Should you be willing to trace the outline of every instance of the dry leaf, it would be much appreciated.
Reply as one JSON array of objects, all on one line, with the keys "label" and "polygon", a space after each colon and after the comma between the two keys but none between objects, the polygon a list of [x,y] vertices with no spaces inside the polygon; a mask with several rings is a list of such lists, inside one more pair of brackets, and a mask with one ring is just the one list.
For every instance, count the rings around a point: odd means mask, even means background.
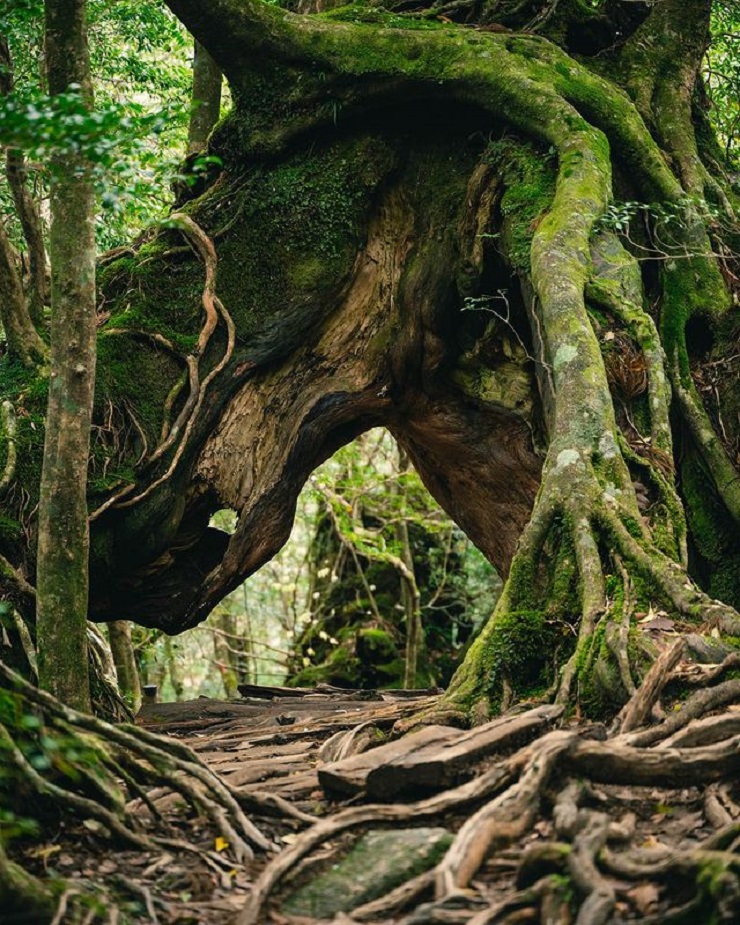
[{"label": "dry leaf", "polygon": [[658,904],[659,898],[659,892],[658,888],[654,883],[646,882],[636,886],[627,893],[627,896],[637,909],[641,915],[646,915],[654,912]]}]

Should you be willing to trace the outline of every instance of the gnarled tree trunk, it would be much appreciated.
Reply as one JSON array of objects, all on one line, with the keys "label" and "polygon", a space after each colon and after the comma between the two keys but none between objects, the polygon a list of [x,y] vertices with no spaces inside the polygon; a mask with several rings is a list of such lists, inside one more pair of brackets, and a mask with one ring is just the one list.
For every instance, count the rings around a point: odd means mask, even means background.
[{"label": "gnarled tree trunk", "polygon": [[[223,69],[236,105],[210,139],[224,167],[208,188],[173,217],[172,226],[105,267],[102,280],[110,317],[100,330],[99,408],[115,408],[127,439],[111,440],[91,463],[100,472],[91,501],[94,534],[91,615],[96,620],[129,618],[176,633],[194,625],[286,542],[299,490],[310,472],[340,446],[371,426],[386,425],[413,462],[432,494],[507,579],[498,607],[450,685],[446,705],[454,712],[542,692],[610,714],[629,696],[654,652],[642,637],[634,614],[662,610],[678,629],[708,625],[738,636],[738,519],[737,432],[719,433],[694,379],[703,361],[720,359],[737,333],[733,314],[735,194],[707,146],[705,116],[692,103],[709,26],[708,0],[656,4],[506,3],[466,7],[467,24],[369,10],[298,16],[256,0],[172,0],[168,3]],[[225,506],[239,513],[231,537],[207,526],[212,512]],[[4,555],[30,577],[33,558],[17,543]],[[626,200],[633,211],[628,235],[618,216]],[[737,408],[737,386],[728,383],[722,400]]]}]

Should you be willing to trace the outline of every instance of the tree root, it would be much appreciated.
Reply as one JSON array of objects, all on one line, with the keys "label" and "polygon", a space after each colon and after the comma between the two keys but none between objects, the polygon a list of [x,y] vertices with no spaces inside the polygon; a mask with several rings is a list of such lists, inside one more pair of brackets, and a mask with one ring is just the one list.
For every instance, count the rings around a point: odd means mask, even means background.
[{"label": "tree root", "polygon": [[[686,702],[682,745],[676,746],[676,715],[639,732],[605,734],[603,727],[573,728],[547,733],[459,788],[409,805],[356,806],[316,823],[265,868],[237,925],[251,925],[268,920],[265,905],[271,893],[300,860],[327,840],[358,826],[406,822],[453,811],[455,816],[472,803],[487,801],[464,820],[447,852],[434,870],[415,877],[384,897],[339,918],[343,923],[388,921],[434,886],[436,898],[402,919],[401,923],[441,921],[483,925],[519,922],[564,923],[574,894],[577,900],[575,925],[603,925],[614,920],[617,901],[631,901],[626,881],[661,883],[661,917],[641,914],[639,921],[678,921],[691,910],[695,921],[708,921],[714,909],[720,921],[733,922],[740,907],[740,821],[732,821],[732,811],[740,812],[728,792],[740,769],[740,736],[727,724],[734,712],[702,717],[700,723],[713,726],[718,739],[706,745],[704,737],[688,737],[689,723],[697,713],[697,699]],[[624,787],[704,788],[712,780],[705,803],[706,820],[719,831],[687,850],[641,849],[643,838],[633,813],[625,814],[620,800],[642,798]],[[515,891],[491,906],[485,899],[485,888],[473,879],[487,855],[519,850]],[[649,717],[651,704],[675,651],[669,651],[661,667],[636,695],[633,710],[625,710],[625,717]],[[728,681],[700,693],[704,710],[740,700],[740,682]],[[551,827],[558,841],[539,840],[531,832],[538,821]],[[589,782],[608,785],[598,791]],[[673,883],[681,885],[673,894],[668,886]]]},{"label": "tree root", "polygon": [[372,823],[399,823],[441,814],[462,807],[499,791],[513,782],[529,757],[527,748],[521,750],[488,773],[454,789],[428,799],[405,805],[371,805],[347,809],[325,820],[321,820],[299,836],[295,843],[271,862],[255,884],[250,900],[238,918],[237,925],[255,925],[262,922],[262,913],[264,905],[276,885],[292,870],[294,866],[312,850],[329,839],[351,829]]},{"label": "tree root", "polygon": [[[236,329],[230,315],[215,292],[217,257],[213,241],[191,217],[183,213],[175,213],[171,217],[196,250],[204,263],[206,276],[202,298],[205,319],[194,353],[185,358],[189,387],[188,395],[176,419],[170,426],[168,422],[169,414],[182,389],[182,383],[179,379],[168,396],[164,411],[165,416],[160,443],[144,461],[145,466],[151,466],[161,459],[177,444],[177,449],[165,472],[132,497],[131,493],[136,490],[136,485],[127,485],[92,512],[89,519],[93,521],[111,507],[124,508],[138,504],[171,478],[182,458],[202,406],[207,388],[229,363],[235,346]],[[227,333],[227,343],[223,356],[200,382],[200,361],[204,356],[220,319],[224,322]],[[155,343],[168,349],[174,349],[166,339],[156,336]]]},{"label": "tree root", "polygon": [[[0,685],[15,704],[15,725],[6,718],[0,725],[0,751],[22,797],[15,811],[43,820],[50,809],[73,821],[95,820],[98,831],[139,850],[158,852],[164,847],[173,847],[196,854],[218,870],[213,854],[186,840],[155,832],[164,825],[147,793],[152,786],[164,784],[183,799],[188,807],[207,819],[228,847],[228,857],[215,856],[221,864],[245,863],[254,856],[254,849],[265,851],[275,848],[269,839],[245,816],[234,793],[184,745],[133,726],[114,726],[93,717],[67,708],[45,692],[37,690],[0,662]],[[156,830],[153,835],[141,825],[140,806],[149,807]],[[60,745],[47,754],[43,742],[57,739]],[[23,716],[33,718],[26,726]],[[32,762],[28,755],[41,755]]]},{"label": "tree root", "polygon": [[640,688],[625,706],[617,720],[621,733],[629,732],[640,726],[644,725],[650,714],[673,670],[684,655],[686,647],[684,639],[679,639],[669,648],[664,651],[654,663],[646,675]]},{"label": "tree root", "polygon": [[[515,635],[519,612],[537,612],[541,600],[550,601],[544,619],[573,628],[576,607],[579,613],[576,646],[569,651],[559,677],[546,677],[548,685],[554,680],[555,702],[565,705],[586,702],[580,684],[603,686],[601,696],[617,709],[635,695],[635,683],[644,671],[631,648],[636,612],[654,605],[697,625],[715,626],[725,633],[740,633],[740,618],[734,609],[709,598],[689,580],[684,569],[655,546],[646,523],[633,513],[632,502],[615,485],[600,487],[603,478],[581,453],[573,450],[566,465],[559,463],[545,475],[531,520],[522,537],[509,576],[492,618],[477,638],[447,692],[423,722],[438,722],[441,715],[450,711],[470,714],[479,700],[500,700],[504,680],[511,684],[516,665],[508,666],[500,633]],[[633,715],[626,718],[630,729],[643,723],[682,657],[684,649],[677,647],[670,658],[663,659],[648,685],[632,703]],[[572,589],[565,601],[552,601],[552,577],[540,563],[550,560],[560,586]],[[614,671],[606,675],[595,671],[595,662],[606,657],[614,664]],[[543,654],[543,666],[563,657],[551,649]],[[640,579],[643,597],[639,602],[633,591],[633,579]],[[607,592],[605,575],[620,593]]]}]

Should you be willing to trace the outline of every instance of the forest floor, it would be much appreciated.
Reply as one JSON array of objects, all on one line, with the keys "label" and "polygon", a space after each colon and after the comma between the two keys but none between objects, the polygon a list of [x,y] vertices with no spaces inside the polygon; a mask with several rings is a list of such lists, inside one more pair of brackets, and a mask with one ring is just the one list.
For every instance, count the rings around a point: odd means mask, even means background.
[{"label": "forest floor", "polygon": [[[226,925],[239,919],[241,925],[310,925],[315,922],[354,923],[555,923],[640,922],[740,922],[737,870],[740,823],[738,768],[740,708],[725,702],[721,711],[678,724],[670,707],[648,743],[643,732],[610,734],[598,724],[564,724],[559,707],[530,705],[468,732],[429,726],[399,741],[391,731],[436,702],[432,694],[306,692],[301,696],[283,689],[249,688],[242,702],[207,701],[144,705],[136,723],[184,742],[226,781],[251,819],[276,847],[245,864],[234,863],[227,843],[209,824],[188,814],[181,799],[164,788],[149,795],[163,825],[201,847],[204,854],[150,853],[105,847],[92,823],[60,830],[52,842],[27,848],[21,861],[38,876],[65,878],[71,892],[97,893],[119,908],[110,921],[169,925]],[[435,857],[427,845],[399,849],[409,862],[403,874],[393,844],[413,827],[444,845]],[[367,831],[381,831],[380,859],[369,849],[344,874],[342,861]],[[724,681],[735,690],[718,699],[740,700],[740,681]],[[153,825],[151,810],[141,802],[141,826]],[[67,922],[61,903],[55,925]],[[662,726],[670,735],[654,736]]]}]

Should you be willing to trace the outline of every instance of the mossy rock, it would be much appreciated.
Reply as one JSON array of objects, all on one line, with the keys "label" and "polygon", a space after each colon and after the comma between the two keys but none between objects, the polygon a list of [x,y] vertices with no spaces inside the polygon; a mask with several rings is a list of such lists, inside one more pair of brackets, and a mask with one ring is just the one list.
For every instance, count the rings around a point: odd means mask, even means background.
[{"label": "mossy rock", "polygon": [[453,840],[453,835],[444,828],[414,828],[393,830],[373,830],[363,835],[343,859],[296,890],[284,902],[281,909],[284,914],[322,919],[330,919],[339,912],[347,912],[384,895],[405,882],[431,868],[439,862]]}]

